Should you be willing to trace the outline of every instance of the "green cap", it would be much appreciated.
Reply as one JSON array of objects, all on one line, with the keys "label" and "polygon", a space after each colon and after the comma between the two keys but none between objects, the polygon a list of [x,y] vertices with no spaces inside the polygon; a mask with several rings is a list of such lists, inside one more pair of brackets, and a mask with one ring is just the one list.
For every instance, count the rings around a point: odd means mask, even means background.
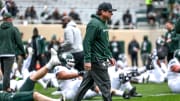
[{"label": "green cap", "polygon": [[9,13],[5,13],[3,16],[3,19],[11,18],[13,16]]}]

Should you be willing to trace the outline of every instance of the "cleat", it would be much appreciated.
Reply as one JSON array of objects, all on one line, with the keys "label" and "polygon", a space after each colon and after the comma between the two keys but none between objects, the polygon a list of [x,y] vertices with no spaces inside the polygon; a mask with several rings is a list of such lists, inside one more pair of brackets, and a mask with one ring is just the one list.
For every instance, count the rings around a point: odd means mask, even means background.
[{"label": "cleat", "polygon": [[58,59],[57,53],[52,47],[51,49],[51,60],[50,58],[51,65],[56,65],[60,64],[59,57]]},{"label": "cleat", "polygon": [[49,61],[46,65],[46,68],[47,66],[50,70],[51,69],[55,66],[60,64],[59,57],[58,59],[57,53],[52,47],[51,49],[51,57]]},{"label": "cleat", "polygon": [[124,99],[130,99],[130,97],[129,92],[127,92],[125,91],[122,96]]},{"label": "cleat", "polygon": [[57,87],[59,88],[55,91],[50,94],[52,95],[62,95],[62,91],[61,88]]},{"label": "cleat", "polygon": [[136,93],[133,94],[132,97],[142,97],[142,94],[140,94],[136,92]]},{"label": "cleat", "polygon": [[115,96],[115,91],[111,91],[111,98],[114,94]]},{"label": "cleat", "polygon": [[60,91],[55,91],[50,94],[52,95],[61,95],[62,92]]},{"label": "cleat", "polygon": [[142,97],[142,94],[137,93],[136,91],[136,87],[134,87],[130,90],[129,95],[132,97]]}]

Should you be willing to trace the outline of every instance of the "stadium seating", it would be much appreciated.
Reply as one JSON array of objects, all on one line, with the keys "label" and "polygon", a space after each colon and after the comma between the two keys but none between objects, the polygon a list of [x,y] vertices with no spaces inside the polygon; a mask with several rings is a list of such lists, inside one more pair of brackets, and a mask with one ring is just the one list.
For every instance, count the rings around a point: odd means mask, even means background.
[{"label": "stadium seating", "polygon": [[[65,12],[67,12],[67,14],[70,10],[70,8],[75,8],[75,9],[80,15],[80,17],[83,23],[85,24],[89,21],[90,17],[91,14],[96,12],[96,9],[99,4],[105,1],[103,0],[14,0],[16,3],[20,11],[20,14],[24,14],[26,8],[33,5],[34,6],[36,11],[37,11],[37,15],[39,16],[43,9],[44,5],[46,5],[48,6],[50,11],[51,11],[56,7],[58,7],[60,12],[60,13]],[[118,20],[120,20],[121,23],[122,21],[122,14],[128,9],[130,9],[130,11],[133,15],[134,16],[136,11],[143,8],[144,9],[146,9],[144,5],[144,0],[138,0],[134,1],[136,2],[135,4],[133,0],[126,0],[126,2],[123,1],[125,0],[111,0],[107,2],[111,2],[114,8],[116,8],[118,11],[114,13],[114,16],[112,17],[113,21],[114,22]],[[135,18],[132,19],[134,19],[133,21],[135,22]]]}]

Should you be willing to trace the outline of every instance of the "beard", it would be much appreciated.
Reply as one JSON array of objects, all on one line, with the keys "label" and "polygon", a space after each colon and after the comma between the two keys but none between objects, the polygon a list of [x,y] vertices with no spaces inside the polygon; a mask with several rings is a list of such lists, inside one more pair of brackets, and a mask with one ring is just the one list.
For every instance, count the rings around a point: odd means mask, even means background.
[{"label": "beard", "polygon": [[62,28],[66,28],[67,24],[65,23],[63,23],[62,26]]}]

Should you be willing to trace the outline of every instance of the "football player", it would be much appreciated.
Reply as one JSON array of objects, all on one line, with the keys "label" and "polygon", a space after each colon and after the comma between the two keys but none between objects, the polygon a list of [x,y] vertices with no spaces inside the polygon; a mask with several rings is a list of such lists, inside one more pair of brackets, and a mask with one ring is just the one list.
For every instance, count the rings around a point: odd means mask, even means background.
[{"label": "football player", "polygon": [[[61,61],[61,65],[55,67],[54,70],[56,75],[56,79],[57,78],[59,82],[59,86],[61,90],[60,92],[59,90],[59,94],[62,94],[66,99],[70,100],[74,99],[75,96],[82,81],[82,76],[84,75],[85,71],[80,71],[78,72],[74,67],[75,63],[74,63],[75,61],[73,55],[70,53],[66,53],[68,52],[64,53],[63,53],[59,55],[59,60]],[[96,96],[94,95],[97,95],[97,93],[91,90],[89,90],[86,94],[84,98]]]},{"label": "football player", "polygon": [[125,61],[125,57],[124,55],[120,56],[119,56],[119,60],[117,62],[115,66],[111,67],[108,68],[108,72],[110,76],[111,84],[111,94],[114,95],[122,96],[125,99],[129,99],[131,97],[141,97],[142,95],[137,93],[136,90],[136,88],[131,85],[130,80],[130,78],[134,75],[128,75],[131,74],[136,73],[131,71],[133,69],[128,68],[126,64],[122,64],[125,63],[126,63]]},{"label": "football player", "polygon": [[180,83],[180,49],[179,49],[175,51],[174,54],[174,58],[170,60],[170,62],[168,64],[168,77],[167,75],[168,79],[168,85],[172,92],[175,93],[180,93],[180,85],[179,87]]},{"label": "football player", "polygon": [[60,62],[57,56],[57,52],[55,50],[51,49],[51,58],[50,60],[46,65],[36,72],[32,74],[28,77],[23,85],[20,89],[19,92],[14,92],[16,93],[10,92],[3,92],[5,91],[0,92],[0,101],[35,101],[33,100],[38,101],[59,101],[59,99],[53,99],[43,95],[37,92],[35,92],[33,91],[35,84],[35,82],[41,78],[50,70],[56,65],[60,64]]}]

